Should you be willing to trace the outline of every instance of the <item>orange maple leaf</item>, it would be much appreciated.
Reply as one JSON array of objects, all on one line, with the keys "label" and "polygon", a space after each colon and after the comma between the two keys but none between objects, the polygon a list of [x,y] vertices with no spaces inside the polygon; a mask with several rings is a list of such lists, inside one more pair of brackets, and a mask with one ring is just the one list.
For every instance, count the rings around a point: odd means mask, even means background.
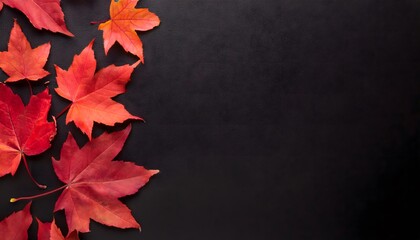
[{"label": "orange maple leaf", "polygon": [[93,40],[80,54],[75,56],[72,64],[67,71],[56,66],[58,88],[54,90],[62,97],[72,101],[66,119],[66,123],[73,121],[77,127],[91,139],[91,135],[94,122],[100,123],[111,126],[129,119],[143,120],[141,118],[132,115],[125,109],[123,105],[114,101],[110,98],[125,92],[125,85],[130,79],[131,74],[139,62],[132,65],[127,65],[119,66],[111,65],[102,69],[95,74],[96,62],[92,48]]},{"label": "orange maple leaf", "polygon": [[110,11],[110,15],[111,19],[106,22],[99,25],[98,29],[103,31],[105,53],[107,54],[111,46],[113,46],[117,40],[125,50],[139,57],[142,63],[144,62],[142,42],[137,34],[135,30],[142,31],[150,30],[159,25],[160,23],[158,16],[151,12],[146,8],[135,8],[135,7],[139,0],[111,0]]},{"label": "orange maple leaf", "polygon": [[30,44],[15,19],[13,28],[12,28],[8,45],[8,51],[0,52],[0,68],[10,77],[4,82],[14,82],[25,79],[35,81],[45,77],[50,73],[43,69],[47,61],[50,50],[50,43],[44,44],[34,49],[32,49]]}]

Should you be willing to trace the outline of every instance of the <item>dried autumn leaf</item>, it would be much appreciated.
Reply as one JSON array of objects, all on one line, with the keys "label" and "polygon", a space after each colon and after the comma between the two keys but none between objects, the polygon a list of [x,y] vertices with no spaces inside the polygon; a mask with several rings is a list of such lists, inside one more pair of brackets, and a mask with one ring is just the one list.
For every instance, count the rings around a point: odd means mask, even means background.
[{"label": "dried autumn leaf", "polygon": [[66,119],[66,123],[73,121],[77,127],[91,139],[91,135],[94,122],[112,126],[116,123],[120,123],[130,119],[134,119],[141,120],[141,118],[132,115],[125,109],[123,105],[114,101],[110,98],[125,92],[125,85],[130,79],[133,69],[139,64],[118,66],[111,65],[102,69],[95,74],[96,62],[92,48],[93,40],[80,54],[75,56],[71,65],[67,71],[56,66],[58,88],[54,90],[62,97],[72,101]]},{"label": "dried autumn leaf", "polygon": [[55,122],[47,122],[47,115],[51,105],[51,96],[47,89],[36,95],[32,95],[27,106],[25,106],[19,96],[13,93],[11,89],[4,84],[0,82],[0,124],[1,128],[0,135],[0,176],[10,173],[14,175],[22,158],[24,159],[25,165],[27,167],[25,155],[31,156],[39,154],[45,151],[51,146],[50,142],[56,134],[56,127]]},{"label": "dried autumn leaf", "polygon": [[30,211],[31,202],[25,206],[26,207],[22,210],[14,213],[9,216],[0,222],[0,231],[2,239],[13,240],[28,240],[28,234],[27,232],[32,222],[32,217]]},{"label": "dried autumn leaf", "polygon": [[65,188],[56,203],[54,211],[65,210],[67,224],[70,232],[76,230],[80,232],[88,232],[90,219],[106,225],[121,228],[141,228],[133,217],[129,208],[118,200],[118,198],[133,194],[148,182],[150,177],[158,173],[158,170],[148,170],[131,162],[116,161],[112,161],[115,156],[120,152],[131,130],[131,126],[128,126],[125,130],[112,133],[105,133],[89,142],[80,149],[70,133],[61,150],[61,159],[58,161],[53,158],[53,165],[55,172],[60,180],[66,184]]},{"label": "dried autumn leaf", "polygon": [[142,42],[136,32],[136,30],[141,31],[146,31],[152,29],[160,24],[160,20],[157,15],[151,12],[146,8],[135,8],[139,0],[111,0],[110,9],[110,17],[111,19],[106,22],[99,25],[98,29],[103,31],[105,53],[107,54],[111,46],[113,46],[117,40],[125,50],[139,57],[142,63],[144,62]]},{"label": "dried autumn leaf", "polygon": [[8,51],[0,52],[0,68],[10,77],[4,82],[15,82],[24,79],[35,81],[48,75],[50,73],[43,69],[47,61],[51,45],[48,43],[44,44],[34,49],[32,49],[30,44],[15,19],[13,28],[12,28],[8,45]]},{"label": "dried autumn leaf", "polygon": [[9,7],[18,9],[26,15],[34,27],[38,29],[46,29],[53,32],[58,32],[64,34],[68,36],[74,36],[67,28],[65,24],[64,18],[64,14],[60,6],[60,0],[0,0]]},{"label": "dried autumn leaf", "polygon": [[70,233],[67,237],[64,237],[61,231],[57,226],[54,219],[52,223],[44,223],[37,219],[38,225],[38,240],[79,240],[78,234],[76,230]]}]

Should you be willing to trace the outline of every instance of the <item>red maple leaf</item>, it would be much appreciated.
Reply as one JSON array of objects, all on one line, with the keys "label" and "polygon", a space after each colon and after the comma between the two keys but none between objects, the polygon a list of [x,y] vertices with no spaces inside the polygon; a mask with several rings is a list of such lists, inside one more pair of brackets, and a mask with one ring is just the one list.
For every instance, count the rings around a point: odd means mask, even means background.
[{"label": "red maple leaf", "polygon": [[110,98],[125,92],[125,85],[129,80],[134,68],[138,65],[138,62],[133,65],[128,65],[119,66],[111,65],[102,69],[95,74],[96,62],[92,48],[93,40],[80,54],[75,56],[71,65],[67,71],[56,66],[58,88],[54,90],[61,96],[71,101],[66,119],[66,123],[73,121],[77,127],[91,139],[91,135],[94,122],[112,126],[116,123],[121,123],[128,119],[134,119],[141,120],[141,118],[132,115],[125,109],[123,105],[114,101]]},{"label": "red maple leaf", "polygon": [[142,63],[144,62],[142,42],[136,32],[136,30],[141,31],[146,31],[152,29],[160,24],[160,20],[157,15],[151,12],[146,8],[135,8],[139,0],[118,0],[120,1],[111,0],[110,9],[110,15],[111,19],[106,22],[99,25],[98,29],[103,31],[105,53],[107,54],[109,50],[117,40],[125,50],[139,57]]},{"label": "red maple leaf", "polygon": [[60,6],[60,0],[0,0],[3,3],[0,3],[0,11],[4,3],[10,7],[18,9],[26,15],[34,27],[38,29],[45,29],[49,30],[53,32],[58,32],[70,36],[74,36],[67,28],[65,24],[64,18],[64,14]]},{"label": "red maple leaf", "polygon": [[28,167],[26,161],[25,155],[31,156],[39,154],[45,151],[51,146],[50,142],[56,134],[56,127],[55,122],[47,122],[47,115],[51,105],[51,96],[47,89],[36,95],[32,95],[27,106],[24,105],[20,97],[12,92],[12,90],[4,84],[0,82],[0,124],[1,128],[0,135],[0,176],[10,173],[14,175],[22,158],[29,173]]},{"label": "red maple leaf", "polygon": [[15,19],[14,28],[12,28],[8,45],[8,51],[0,52],[0,67],[10,77],[4,82],[15,82],[24,79],[32,80],[34,81],[42,78],[48,75],[50,73],[43,69],[47,61],[51,45],[48,43],[44,44],[34,49],[32,49],[30,44]]},{"label": "red maple leaf", "polygon": [[67,237],[64,237],[61,231],[57,226],[54,219],[52,223],[44,223],[37,219],[38,225],[38,240],[79,240],[78,234],[76,230],[70,233]]},{"label": "red maple leaf", "polygon": [[32,222],[32,217],[30,211],[31,202],[25,206],[26,207],[22,210],[14,213],[9,216],[0,222],[0,227],[1,239],[10,240],[28,240],[28,234],[27,232]]},{"label": "red maple leaf", "polygon": [[116,161],[112,161],[115,156],[120,152],[131,130],[131,126],[127,126],[124,130],[111,133],[105,133],[89,142],[80,149],[70,133],[61,150],[61,160],[57,160],[53,159],[53,167],[59,179],[66,184],[61,188],[65,188],[56,203],[54,211],[63,210],[64,208],[68,227],[70,232],[76,230],[80,232],[88,232],[90,219],[106,225],[121,228],[141,228],[133,217],[129,208],[118,200],[118,198],[133,194],[148,182],[150,177],[158,173],[158,170],[148,170],[131,162]]}]

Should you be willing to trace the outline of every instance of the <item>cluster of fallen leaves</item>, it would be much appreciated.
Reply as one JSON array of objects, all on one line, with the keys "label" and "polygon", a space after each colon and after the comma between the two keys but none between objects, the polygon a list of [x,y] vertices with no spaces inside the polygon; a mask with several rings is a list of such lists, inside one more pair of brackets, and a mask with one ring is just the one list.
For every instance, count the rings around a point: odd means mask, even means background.
[{"label": "cluster of fallen leaves", "polygon": [[[54,221],[45,223],[38,219],[38,240],[76,240],[80,232],[88,232],[90,220],[118,228],[141,228],[127,207],[118,198],[136,193],[159,170],[148,170],[131,162],[112,160],[121,150],[131,130],[131,124],[122,130],[103,134],[96,138],[92,138],[92,129],[95,122],[110,126],[130,120],[143,120],[129,113],[122,104],[116,102],[112,98],[125,92],[125,86],[130,79],[132,73],[139,64],[144,62],[142,43],[136,31],[146,31],[158,26],[161,20],[146,8],[135,8],[139,0],[110,0],[110,19],[97,27],[103,31],[105,53],[117,42],[127,51],[138,57],[139,61],[130,65],[117,66],[111,65],[96,71],[96,61],[92,47],[93,41],[78,55],[74,56],[73,61],[67,71],[55,65],[57,88],[53,89],[58,95],[70,101],[69,105],[63,112],[67,111],[66,124],[73,122],[89,138],[89,142],[80,148],[70,132],[62,147],[59,160],[52,158],[52,165],[59,180],[63,182],[63,186],[36,196],[13,198],[9,201],[29,200],[55,192],[62,191],[54,207],[54,211],[64,210],[69,233],[65,237]],[[9,174],[14,175],[22,160],[32,181],[41,188],[46,188],[33,178],[27,165],[27,156],[37,155],[49,149],[57,131],[55,116],[48,121],[52,98],[48,88],[37,94],[31,94],[29,102],[25,107],[20,97],[16,94],[4,83],[0,83],[0,177]],[[37,81],[51,74],[43,68],[47,62],[51,46],[49,42],[33,49],[16,20],[10,34],[7,51],[0,52],[0,68],[9,76],[5,83],[21,81]],[[0,10],[5,6],[17,9],[25,14],[34,27],[64,34],[71,37],[75,36],[67,29],[59,0],[0,0]],[[27,231],[34,219],[30,212],[31,202],[24,209],[11,215],[0,222],[0,231],[2,239],[21,240],[29,239]]]}]

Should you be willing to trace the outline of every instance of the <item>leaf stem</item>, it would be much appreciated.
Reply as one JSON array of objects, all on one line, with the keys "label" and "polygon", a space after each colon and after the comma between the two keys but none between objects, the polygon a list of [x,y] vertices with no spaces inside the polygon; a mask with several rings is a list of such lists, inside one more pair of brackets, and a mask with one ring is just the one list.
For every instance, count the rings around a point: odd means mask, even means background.
[{"label": "leaf stem", "polygon": [[65,112],[70,108],[71,104],[71,103],[67,106],[58,114],[57,115],[55,118],[58,119],[61,115],[65,114],[63,113]]},{"label": "leaf stem", "polygon": [[12,198],[11,197],[10,202],[16,202],[22,200],[30,200],[41,197],[54,193],[63,189],[67,187],[67,185],[64,185],[60,187],[43,193],[31,196],[27,196],[18,198]]},{"label": "leaf stem", "polygon": [[91,21],[90,24],[95,25],[96,24],[100,24],[105,22],[109,20],[101,20],[99,21]]},{"label": "leaf stem", "polygon": [[21,156],[22,154],[23,161],[26,169],[31,179],[38,187],[42,189],[46,189],[48,187],[45,185],[39,184],[34,178],[31,173],[29,169],[29,168],[26,158],[25,154],[22,153]]}]

